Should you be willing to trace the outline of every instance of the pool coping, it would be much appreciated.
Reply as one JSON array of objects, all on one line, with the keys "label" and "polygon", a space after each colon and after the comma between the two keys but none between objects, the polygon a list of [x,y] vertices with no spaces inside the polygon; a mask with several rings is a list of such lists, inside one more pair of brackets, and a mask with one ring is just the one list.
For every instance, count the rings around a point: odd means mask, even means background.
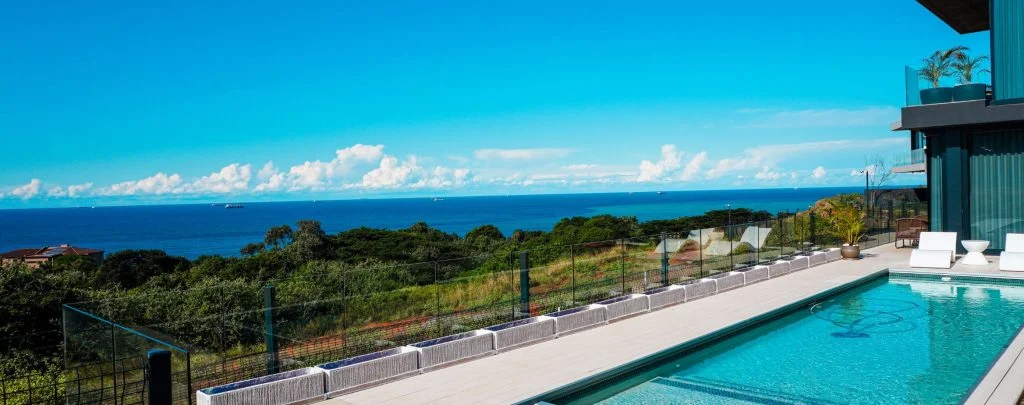
[{"label": "pool coping", "polygon": [[703,346],[741,332],[748,328],[774,320],[799,308],[816,302],[821,299],[859,286],[890,274],[890,269],[886,268],[868,274],[859,278],[775,308],[766,312],[747,318],[668,348],[661,350],[580,380],[567,384],[514,403],[516,405],[550,404],[543,399],[563,396],[618,377],[657,361],[686,352],[696,350]]},{"label": "pool coping", "polygon": [[[580,380],[556,388],[514,403],[514,405],[551,404],[543,399],[564,396],[619,377],[655,362],[686,352],[691,352],[709,344],[778,318],[821,299],[859,286],[881,277],[906,275],[918,276],[922,279],[940,279],[945,276],[970,280],[949,280],[958,281],[998,282],[1008,280],[1024,280],[1024,275],[980,274],[951,271],[933,271],[897,268],[885,268],[840,285],[729,325],[700,336]],[[985,373],[977,380],[961,401],[962,404],[1017,404],[1024,391],[1024,324],[1021,324],[1014,336],[988,366]]]}]

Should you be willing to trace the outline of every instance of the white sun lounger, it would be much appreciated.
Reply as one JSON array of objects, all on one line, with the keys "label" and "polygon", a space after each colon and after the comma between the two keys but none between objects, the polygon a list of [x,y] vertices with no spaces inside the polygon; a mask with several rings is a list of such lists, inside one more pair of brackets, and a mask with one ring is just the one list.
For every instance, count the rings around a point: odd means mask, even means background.
[{"label": "white sun lounger", "polygon": [[1005,271],[1024,271],[1024,234],[1007,233],[1006,238],[1006,243],[1004,247],[1004,251],[1000,254],[999,265],[999,269]]},{"label": "white sun lounger", "polygon": [[920,235],[919,248],[912,251],[910,261],[910,267],[937,268],[943,268],[948,269],[955,260],[956,242],[957,236],[957,232],[922,232]]}]

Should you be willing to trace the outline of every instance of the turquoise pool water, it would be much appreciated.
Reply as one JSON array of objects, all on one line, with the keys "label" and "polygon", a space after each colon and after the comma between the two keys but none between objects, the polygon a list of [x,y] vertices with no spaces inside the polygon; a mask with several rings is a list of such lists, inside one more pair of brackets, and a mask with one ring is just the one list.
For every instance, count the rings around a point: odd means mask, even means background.
[{"label": "turquoise pool water", "polygon": [[1024,287],[1019,286],[912,279],[895,276],[882,277],[698,349],[677,355],[582,391],[547,400],[555,404],[761,404],[815,403],[827,404],[955,404],[962,400],[1024,323]]}]

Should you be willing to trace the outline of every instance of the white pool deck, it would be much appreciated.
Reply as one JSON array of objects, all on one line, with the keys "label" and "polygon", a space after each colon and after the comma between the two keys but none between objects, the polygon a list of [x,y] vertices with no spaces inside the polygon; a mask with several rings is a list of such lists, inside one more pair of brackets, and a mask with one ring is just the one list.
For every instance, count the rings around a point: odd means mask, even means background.
[{"label": "white pool deck", "polygon": [[[886,269],[907,269],[911,248],[896,249],[889,244],[865,251],[862,260],[833,262],[727,292],[642,315],[546,342],[426,373],[324,401],[329,404],[508,404],[524,400],[723,328],[774,310]],[[1016,404],[1024,387],[1024,337],[1018,335],[965,403],[972,404]],[[951,269],[912,269],[916,271],[960,274],[980,274],[1024,278],[1024,273],[1000,272],[991,257],[989,266],[966,266],[957,264]]]}]

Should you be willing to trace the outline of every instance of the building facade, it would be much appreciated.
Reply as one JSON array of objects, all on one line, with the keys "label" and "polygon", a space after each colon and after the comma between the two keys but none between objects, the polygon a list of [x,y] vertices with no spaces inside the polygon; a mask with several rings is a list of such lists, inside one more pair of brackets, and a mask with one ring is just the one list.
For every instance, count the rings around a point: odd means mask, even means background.
[{"label": "building facade", "polygon": [[990,249],[997,251],[1003,249],[1006,233],[1024,233],[1024,0],[917,0],[960,34],[984,31],[991,32],[991,86],[981,86],[981,92],[959,97],[967,89],[961,85],[949,89],[953,99],[937,100],[932,96],[943,89],[920,89],[916,70],[907,68],[907,107],[902,109],[900,121],[892,129],[910,131],[912,144],[911,163],[902,171],[926,171],[930,197],[930,230],[958,232],[958,239],[981,239],[991,241]]},{"label": "building facade", "polygon": [[98,265],[102,263],[104,251],[100,250],[77,247],[66,244],[58,246],[36,248],[18,249],[0,254],[0,261],[4,264],[19,263],[24,263],[30,267],[37,268],[44,264],[50,264],[58,257],[71,255],[85,257],[93,261]]}]

